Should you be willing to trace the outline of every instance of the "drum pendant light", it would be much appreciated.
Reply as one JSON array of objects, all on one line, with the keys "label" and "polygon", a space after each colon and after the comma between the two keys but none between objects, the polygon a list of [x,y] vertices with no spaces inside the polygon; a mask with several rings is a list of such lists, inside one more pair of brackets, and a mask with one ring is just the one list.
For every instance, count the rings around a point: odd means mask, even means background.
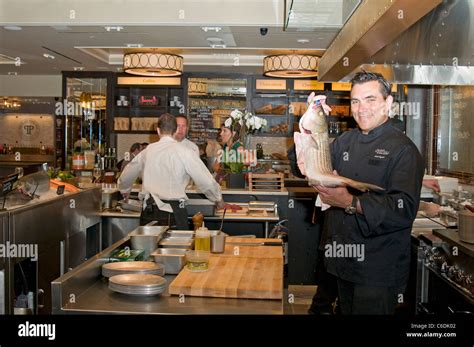
[{"label": "drum pendant light", "polygon": [[314,55],[298,54],[281,54],[279,55],[271,55],[264,58],[264,75],[270,77],[293,78],[299,78],[318,77],[318,69],[319,57]]},{"label": "drum pendant light", "polygon": [[126,73],[143,76],[169,77],[174,76],[180,76],[183,71],[183,57],[178,55],[165,53],[153,53],[148,52],[144,53],[126,53],[123,60],[124,70]]}]

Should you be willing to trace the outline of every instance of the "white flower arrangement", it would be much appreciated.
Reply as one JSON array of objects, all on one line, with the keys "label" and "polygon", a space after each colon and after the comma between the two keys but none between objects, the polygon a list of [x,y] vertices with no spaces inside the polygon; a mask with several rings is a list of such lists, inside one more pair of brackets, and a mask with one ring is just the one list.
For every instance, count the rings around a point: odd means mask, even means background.
[{"label": "white flower arrangement", "polygon": [[224,123],[225,126],[231,128],[237,123],[241,126],[245,126],[246,133],[249,134],[253,133],[261,129],[267,125],[267,120],[257,116],[255,116],[251,113],[246,111],[245,113],[237,109],[236,109],[231,112],[230,116]]}]

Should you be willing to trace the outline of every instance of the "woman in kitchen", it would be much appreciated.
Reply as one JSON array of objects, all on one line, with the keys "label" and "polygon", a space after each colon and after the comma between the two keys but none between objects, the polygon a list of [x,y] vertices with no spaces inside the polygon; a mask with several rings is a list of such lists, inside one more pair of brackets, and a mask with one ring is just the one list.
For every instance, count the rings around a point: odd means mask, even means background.
[{"label": "woman in kitchen", "polygon": [[243,170],[244,163],[242,159],[244,148],[242,144],[239,140],[241,127],[240,124],[231,117],[230,116],[221,127],[220,136],[220,142],[223,147],[222,149],[218,151],[218,156],[213,168],[217,174],[216,179],[219,183],[221,181],[227,172],[239,173]]}]

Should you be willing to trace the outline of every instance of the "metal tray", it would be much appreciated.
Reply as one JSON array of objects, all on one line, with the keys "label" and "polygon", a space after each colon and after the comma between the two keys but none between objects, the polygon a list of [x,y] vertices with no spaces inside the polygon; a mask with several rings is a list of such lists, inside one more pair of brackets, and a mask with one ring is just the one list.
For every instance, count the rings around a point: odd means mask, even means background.
[{"label": "metal tray", "polygon": [[154,257],[155,262],[163,264],[165,268],[165,274],[178,274],[184,266],[186,262],[185,259],[185,255],[186,249],[174,248],[159,248],[150,254]]},{"label": "metal tray", "polygon": [[163,239],[159,242],[159,246],[165,248],[179,248],[190,249],[193,247],[194,243],[194,239],[190,238],[182,237],[167,237]]},{"label": "metal tray", "polygon": [[170,230],[166,233],[166,237],[180,237],[193,238],[194,236],[194,231],[189,230]]},{"label": "metal tray", "polygon": [[116,262],[104,264],[102,267],[102,275],[108,278],[116,275],[123,274],[151,274],[160,276],[164,275],[164,265],[153,262],[141,261],[133,261],[129,262]]}]

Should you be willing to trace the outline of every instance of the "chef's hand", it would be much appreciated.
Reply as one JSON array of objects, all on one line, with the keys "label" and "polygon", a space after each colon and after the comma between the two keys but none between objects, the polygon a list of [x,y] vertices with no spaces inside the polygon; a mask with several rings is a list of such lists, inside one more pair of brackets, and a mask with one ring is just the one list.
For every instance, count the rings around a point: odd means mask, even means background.
[{"label": "chef's hand", "polygon": [[427,188],[432,189],[436,192],[440,192],[440,187],[438,181],[439,180],[433,179],[424,179],[422,182],[423,186],[424,186]]},{"label": "chef's hand", "polygon": [[[338,187],[332,188],[319,185],[312,186],[319,194],[322,202],[330,205],[336,207],[345,208],[351,205],[353,197],[348,191],[346,187]],[[337,175],[336,169],[333,174]]]},{"label": "chef's hand", "polygon": [[219,201],[216,204],[217,209],[224,209],[225,205],[225,203],[223,199]]},{"label": "chef's hand", "polygon": [[438,216],[441,211],[441,206],[437,204],[433,203],[429,203],[421,201],[420,200],[419,210],[424,212],[425,216],[431,218]]},{"label": "chef's hand", "polygon": [[345,208],[351,205],[353,197],[348,191],[346,187],[341,187],[331,188],[318,185],[313,186],[320,196],[322,202],[329,205],[336,207]]}]

